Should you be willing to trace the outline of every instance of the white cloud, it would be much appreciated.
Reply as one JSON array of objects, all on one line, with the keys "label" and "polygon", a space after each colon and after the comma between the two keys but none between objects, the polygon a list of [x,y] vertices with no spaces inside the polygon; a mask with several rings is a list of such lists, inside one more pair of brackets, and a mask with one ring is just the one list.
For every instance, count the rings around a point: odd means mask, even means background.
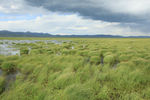
[{"label": "white cloud", "polygon": [[[81,17],[76,14],[67,14],[57,13],[51,12],[41,7],[35,7],[28,5],[23,1],[25,0],[1,0],[0,7],[0,13],[4,13],[4,16],[0,16],[0,30],[21,31],[43,32],[45,32],[54,34],[58,34],[62,35],[63,34],[67,35],[74,34],[82,35],[89,34],[101,34],[122,35],[149,35],[139,30],[138,29],[129,27],[130,23],[124,26],[120,25],[123,23],[115,22],[107,22],[99,20],[85,19]],[[90,6],[94,6],[96,7],[100,6],[114,13],[120,13],[131,14],[136,16],[140,15],[140,16],[144,13],[150,13],[150,1],[148,0],[99,0],[92,1],[92,2]],[[37,17],[29,18],[32,16],[28,16],[32,15]],[[145,17],[148,18],[149,14]],[[6,20],[4,22],[4,19],[8,19]]]},{"label": "white cloud", "polygon": [[29,14],[27,15],[32,14],[30,15],[37,14],[45,14],[49,12],[47,10],[42,8],[43,7],[33,7],[26,4],[24,0],[1,0],[0,3],[1,1],[0,6],[0,13],[9,14]]},{"label": "white cloud", "polygon": [[94,0],[96,1],[91,0],[91,1],[93,4],[93,6],[98,7],[102,7],[106,9],[115,13],[124,13],[134,15],[140,15],[150,13],[150,0]]},{"label": "white cloud", "polygon": [[[66,34],[64,35],[75,34],[81,35],[90,34],[88,35],[97,34],[101,34],[124,35],[131,35],[132,31],[129,27],[119,27],[120,23],[113,23],[101,21],[97,21],[89,19],[84,19],[75,14],[71,15],[61,15],[57,13],[50,13],[49,15],[45,15],[36,17],[35,19],[27,20],[6,21],[0,21],[0,29],[2,30],[6,29],[4,30],[22,31],[42,32],[45,32],[53,34],[61,34],[59,35]],[[139,33],[138,31],[137,33]],[[133,35],[135,35],[134,33]]]}]

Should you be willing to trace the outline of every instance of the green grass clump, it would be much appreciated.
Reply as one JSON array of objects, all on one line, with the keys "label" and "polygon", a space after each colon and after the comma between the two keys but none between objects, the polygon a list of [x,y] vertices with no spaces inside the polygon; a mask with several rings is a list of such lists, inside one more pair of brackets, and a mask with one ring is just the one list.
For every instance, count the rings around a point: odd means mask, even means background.
[{"label": "green grass clump", "polygon": [[75,85],[72,85],[65,89],[62,97],[63,100],[91,100],[93,95],[92,96],[92,91],[88,88],[81,86],[83,85],[77,84],[73,84]]},{"label": "green grass clump", "polygon": [[16,71],[16,68],[17,66],[15,62],[8,61],[10,62],[5,62],[1,65],[1,69],[8,73],[10,73]]},{"label": "green grass clump", "polygon": [[87,54],[90,56],[100,56],[101,55],[100,52],[96,51],[91,51]]},{"label": "green grass clump", "polygon": [[104,63],[107,64],[112,65],[116,63],[114,62],[118,59],[113,55],[108,55],[104,57]]},{"label": "green grass clump", "polygon": [[0,56],[0,67],[4,61],[4,57],[1,58]]},{"label": "green grass clump", "polygon": [[15,61],[19,59],[19,56],[15,55],[11,56],[9,56],[4,59],[7,61]]},{"label": "green grass clump", "polygon": [[132,57],[132,55],[127,55],[129,54],[125,55],[127,54],[123,54],[119,56],[119,60],[122,61],[129,61]]},{"label": "green grass clump", "polygon": [[102,59],[98,56],[92,56],[90,59],[90,63],[93,64],[98,64],[96,65],[100,64],[101,60]]},{"label": "green grass clump", "polygon": [[22,47],[20,50],[20,54],[22,55],[26,55],[29,54],[29,49],[26,47]]},{"label": "green grass clump", "polygon": [[[149,76],[150,68],[150,52],[150,39],[123,39],[116,38],[111,39],[99,38],[61,38],[21,38],[26,40],[30,39],[31,40],[37,39],[38,40],[69,40],[72,42],[59,43],[61,44],[39,42],[35,43],[14,44],[15,47],[21,50],[22,56],[0,56],[0,68],[5,74],[1,74],[0,79],[0,92],[3,91],[0,95],[0,100],[150,100],[150,74]],[[7,83],[8,79],[11,75],[17,77],[11,83]],[[4,89],[7,84],[11,84],[8,89]],[[31,48],[31,52],[27,54],[27,52],[28,48]],[[18,73],[10,73],[15,70]],[[6,38],[9,39],[20,39],[18,38]],[[6,39],[5,37],[0,39]]]},{"label": "green grass clump", "polygon": [[79,50],[78,55],[83,56],[88,56],[88,51],[86,50],[82,51],[80,51]]},{"label": "green grass clump", "polygon": [[76,83],[76,79],[75,74],[71,72],[72,73],[66,73],[59,76],[59,77],[54,80],[54,87],[57,89],[63,89],[71,84]]}]

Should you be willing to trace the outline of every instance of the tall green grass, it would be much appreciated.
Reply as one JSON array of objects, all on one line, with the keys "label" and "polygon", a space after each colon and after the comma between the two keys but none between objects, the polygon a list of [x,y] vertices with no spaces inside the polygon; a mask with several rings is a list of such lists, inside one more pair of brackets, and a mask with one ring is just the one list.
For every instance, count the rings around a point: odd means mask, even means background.
[{"label": "tall green grass", "polygon": [[[59,44],[48,43],[40,42],[33,44],[34,43],[26,44],[16,44],[16,47],[21,50],[21,56],[0,56],[0,68],[4,73],[0,77],[0,100],[150,100],[150,74],[149,76],[150,69],[150,52],[150,39],[115,39],[95,38],[91,39],[83,38],[56,38],[56,40],[72,40],[72,42]],[[20,74],[17,74],[15,81],[11,83],[9,89],[5,90],[6,78],[7,74],[11,73],[13,71],[19,71]],[[29,46],[31,49],[30,53],[28,53]],[[10,39],[19,39],[17,38],[7,38]],[[49,39],[55,40],[53,38],[46,38]],[[74,49],[71,49],[73,45]],[[28,39],[28,38],[22,38],[23,39]],[[47,40],[45,38],[42,40]],[[34,38],[29,38],[30,39],[34,39]]]}]

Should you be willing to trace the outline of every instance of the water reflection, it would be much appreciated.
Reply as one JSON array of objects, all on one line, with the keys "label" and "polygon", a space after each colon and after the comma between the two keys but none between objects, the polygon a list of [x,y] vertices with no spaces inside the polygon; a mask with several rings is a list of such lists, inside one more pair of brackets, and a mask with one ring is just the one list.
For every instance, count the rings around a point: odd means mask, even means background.
[{"label": "water reflection", "polygon": [[22,74],[18,71],[10,73],[7,75],[6,74],[5,80],[6,84],[5,85],[5,90],[9,89],[9,88],[11,84],[11,83],[15,82],[16,78],[16,76]]},{"label": "water reflection", "polygon": [[[14,45],[19,44],[21,44],[28,43],[26,44],[33,43],[43,42],[47,44],[50,43],[61,44],[65,42],[71,42],[68,40],[0,40],[0,55],[6,55],[4,56],[13,55],[19,55],[20,57],[20,50],[14,47]],[[31,51],[31,48],[29,48],[29,51]],[[74,49],[73,47],[72,49]]]},{"label": "water reflection", "polygon": [[0,43],[3,44],[17,44],[30,43],[35,43],[40,42],[51,43],[60,44],[66,42],[70,42],[70,40],[0,40]]},{"label": "water reflection", "polygon": [[19,55],[20,57],[20,50],[16,50],[18,49],[12,47],[8,44],[0,44],[0,55]]},{"label": "water reflection", "polygon": [[5,75],[2,73],[6,73],[4,71],[0,69],[0,77],[4,77],[5,79],[4,91],[5,90],[9,89],[9,88],[11,84],[11,83],[15,82],[16,78],[16,76],[22,74],[18,71],[16,71]]}]

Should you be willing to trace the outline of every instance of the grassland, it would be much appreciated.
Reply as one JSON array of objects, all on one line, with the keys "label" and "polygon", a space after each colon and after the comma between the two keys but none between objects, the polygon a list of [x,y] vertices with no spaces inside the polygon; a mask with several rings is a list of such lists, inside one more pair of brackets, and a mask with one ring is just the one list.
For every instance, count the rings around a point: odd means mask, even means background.
[{"label": "grassland", "polygon": [[[150,39],[123,39],[87,38],[51,38],[54,40],[72,40],[69,42],[65,42],[61,44],[48,43],[42,42],[26,44],[16,44],[16,47],[21,50],[21,56],[0,56],[0,68],[5,72],[0,78],[0,100],[150,100]],[[6,81],[5,79],[6,75],[15,71],[19,71],[14,82],[10,83],[9,88],[5,88]],[[36,39],[40,39],[38,38],[20,38],[22,39]],[[15,40],[19,38],[8,38],[6,39]],[[29,54],[28,47],[31,47],[32,49]],[[45,38],[42,40],[46,40],[49,38]],[[6,38],[0,38],[1,40]]]}]

